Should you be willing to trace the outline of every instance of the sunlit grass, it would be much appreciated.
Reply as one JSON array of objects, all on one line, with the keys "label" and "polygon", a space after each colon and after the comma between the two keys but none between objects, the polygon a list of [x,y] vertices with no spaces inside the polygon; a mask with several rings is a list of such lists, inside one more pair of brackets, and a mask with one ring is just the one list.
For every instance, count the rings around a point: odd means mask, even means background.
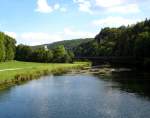
[{"label": "sunlit grass", "polygon": [[89,63],[85,62],[76,62],[72,64],[62,64],[50,63],[52,64],[44,63],[40,63],[24,62],[13,61],[11,62],[0,63],[0,70],[7,69],[14,69],[18,68],[18,70],[12,70],[0,71],[0,82],[9,82],[11,79],[11,81],[19,79],[25,80],[23,79],[31,79],[39,77],[43,75],[54,74],[60,74],[71,69],[74,69],[83,67],[88,66]]}]

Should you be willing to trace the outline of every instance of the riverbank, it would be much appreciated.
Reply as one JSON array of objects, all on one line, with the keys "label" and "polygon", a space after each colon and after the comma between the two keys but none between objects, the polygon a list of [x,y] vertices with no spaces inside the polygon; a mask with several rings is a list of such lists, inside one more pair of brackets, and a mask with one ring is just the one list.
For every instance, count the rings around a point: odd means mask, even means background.
[{"label": "riverbank", "polygon": [[98,66],[86,67],[81,70],[74,70],[71,72],[69,73],[74,74],[94,74],[102,76],[111,76],[113,74],[123,72],[131,72],[135,71],[131,68],[121,67],[114,67],[110,65],[100,65]]},{"label": "riverbank", "polygon": [[7,87],[5,86],[10,86],[14,84],[19,84],[17,83],[23,82],[34,79],[37,79],[43,76],[51,74],[61,74],[71,70],[72,69],[81,69],[90,65],[88,62],[76,62],[72,64],[56,64],[52,63],[52,64],[39,63],[23,62],[14,61],[10,62],[0,63],[0,88]]}]

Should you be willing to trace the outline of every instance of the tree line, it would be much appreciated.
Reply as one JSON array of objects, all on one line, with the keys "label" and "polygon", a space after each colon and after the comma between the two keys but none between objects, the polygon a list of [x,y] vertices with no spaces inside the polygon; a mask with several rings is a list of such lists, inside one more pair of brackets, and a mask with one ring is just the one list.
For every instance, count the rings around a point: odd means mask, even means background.
[{"label": "tree line", "polygon": [[77,46],[74,52],[75,54],[75,56],[104,56],[129,57],[127,56],[133,57],[137,60],[140,60],[142,65],[146,66],[150,65],[150,20],[146,19],[147,20],[138,23],[134,25],[127,26],[123,26],[116,28],[111,28],[107,27],[102,29],[99,34],[95,36],[95,39],[89,42],[81,44],[82,45]]},{"label": "tree line", "polygon": [[[88,42],[94,39],[95,38],[85,38],[83,39],[76,39],[68,40],[53,42],[55,43],[46,44],[48,49],[53,49],[59,46],[59,45],[63,45],[65,48],[66,49],[72,51],[78,46],[81,44]],[[39,45],[35,46],[32,46],[33,49],[37,49],[46,46],[44,45]]]},{"label": "tree line", "polygon": [[46,48],[46,49],[43,47],[33,50],[32,47],[25,45],[21,45],[23,44],[16,46],[16,55],[15,60],[23,61],[34,62],[52,63],[69,63],[73,62],[74,55],[71,51],[67,51],[64,47],[65,46],[61,45],[57,47],[52,50]]},{"label": "tree line", "polygon": [[2,32],[0,32],[0,62],[2,62],[12,60],[15,58],[15,48],[16,40],[13,38],[7,35]]},{"label": "tree line", "polygon": [[65,49],[66,48],[62,45],[60,45],[51,50],[43,47],[35,49],[34,49],[30,46],[19,44],[21,45],[16,46],[16,40],[13,38],[9,36],[2,32],[0,32],[0,62],[3,62],[13,60],[23,61],[34,62],[53,63],[69,63],[73,62],[74,55],[73,52],[70,51]]},{"label": "tree line", "polygon": [[[141,64],[145,66],[149,66],[150,64],[150,20],[146,19],[145,21],[139,22],[136,24],[128,26],[121,26],[117,28],[112,28],[108,27],[101,29],[101,30],[95,37],[95,39],[90,39],[86,42],[80,43],[82,41],[72,42],[65,42],[65,47],[62,45],[53,46],[56,47],[51,49],[46,49],[42,47],[37,48],[35,49],[32,47],[25,45],[21,45],[15,46],[16,42],[15,39],[12,38],[5,34],[1,32],[0,33],[0,61],[6,61],[15,59],[16,60],[23,61],[44,62],[48,63],[51,62],[58,63],[67,62],[71,62],[73,61],[74,53],[76,57],[83,56],[106,56],[127,57],[133,57],[137,60],[140,60]],[[68,46],[73,45],[74,49],[67,48],[69,49],[64,48]]]}]

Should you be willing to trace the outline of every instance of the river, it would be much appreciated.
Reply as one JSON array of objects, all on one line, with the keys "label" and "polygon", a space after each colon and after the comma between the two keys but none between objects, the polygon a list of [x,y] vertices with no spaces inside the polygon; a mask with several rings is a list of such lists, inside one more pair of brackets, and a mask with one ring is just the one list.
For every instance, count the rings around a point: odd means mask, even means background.
[{"label": "river", "polygon": [[107,77],[90,74],[67,74],[59,76],[51,76],[43,77],[37,80],[30,81],[26,83],[19,85],[14,86],[0,91],[0,118],[150,118],[150,76],[146,74],[134,73],[118,73]]}]

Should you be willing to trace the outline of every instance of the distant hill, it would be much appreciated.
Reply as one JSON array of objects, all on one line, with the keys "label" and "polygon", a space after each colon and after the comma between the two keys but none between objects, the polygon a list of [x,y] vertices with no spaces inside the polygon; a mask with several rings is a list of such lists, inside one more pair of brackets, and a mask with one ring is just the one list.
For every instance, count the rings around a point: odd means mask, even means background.
[{"label": "distant hill", "polygon": [[64,45],[65,48],[69,50],[72,50],[76,47],[82,44],[82,43],[86,43],[93,40],[93,38],[87,38],[85,39],[78,39],[68,40],[60,41],[48,44],[46,44],[35,46],[31,47],[34,49],[40,48],[45,46],[46,45],[47,45],[48,49],[53,49],[58,46],[60,45]]}]

